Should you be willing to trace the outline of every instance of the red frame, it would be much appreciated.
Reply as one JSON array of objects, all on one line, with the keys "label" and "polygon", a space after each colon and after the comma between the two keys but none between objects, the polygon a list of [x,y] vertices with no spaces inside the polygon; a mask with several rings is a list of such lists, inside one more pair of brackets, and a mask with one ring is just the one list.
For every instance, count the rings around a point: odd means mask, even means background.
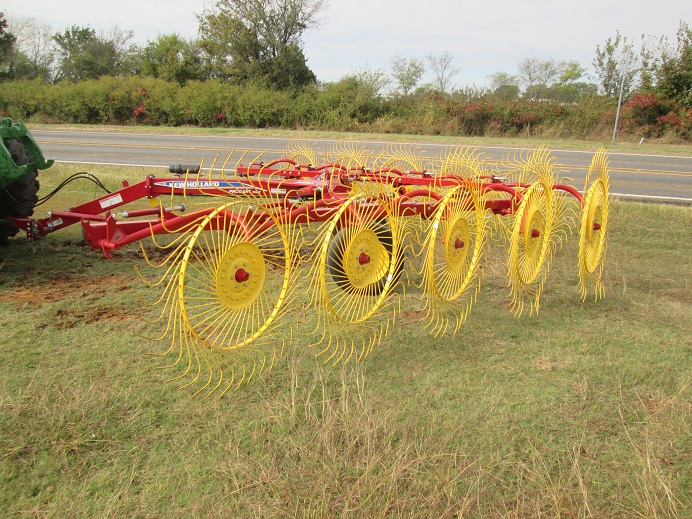
[{"label": "red frame", "polygon": [[[93,247],[102,250],[106,257],[111,257],[114,250],[153,235],[179,232],[212,212],[214,208],[201,209],[188,214],[179,215],[172,211],[185,207],[166,209],[160,207],[115,213],[114,210],[140,199],[152,199],[162,196],[191,196],[252,197],[266,195],[274,197],[283,208],[279,217],[281,222],[295,224],[326,220],[336,212],[341,202],[348,199],[352,182],[373,182],[386,183],[397,189],[399,195],[388,200],[391,209],[397,216],[414,216],[431,217],[441,197],[434,191],[435,187],[466,185],[484,191],[496,191],[506,193],[508,197],[486,201],[485,208],[496,214],[505,215],[514,213],[521,199],[525,184],[511,183],[492,177],[466,179],[456,176],[436,177],[426,172],[404,172],[390,168],[371,171],[362,168],[348,169],[339,164],[327,164],[317,167],[301,165],[289,159],[278,159],[267,164],[255,163],[248,167],[238,166],[236,179],[189,177],[158,178],[151,176],[133,186],[124,181],[121,189],[64,211],[53,211],[44,219],[9,219],[20,229],[26,230],[29,240],[33,241],[70,225],[81,223],[86,241]],[[252,222],[256,232],[274,223],[259,211],[245,216]],[[570,193],[583,205],[583,196],[572,186],[557,184],[552,188]],[[209,228],[216,226],[221,217],[209,222]],[[312,203],[300,205],[296,203],[307,200]]]}]

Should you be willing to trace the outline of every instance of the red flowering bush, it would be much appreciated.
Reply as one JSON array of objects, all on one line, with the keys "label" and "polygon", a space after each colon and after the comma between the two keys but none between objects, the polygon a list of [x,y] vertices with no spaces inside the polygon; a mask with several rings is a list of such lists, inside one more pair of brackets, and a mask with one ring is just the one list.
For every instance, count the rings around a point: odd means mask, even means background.
[{"label": "red flowering bush", "polygon": [[660,98],[655,94],[636,94],[622,106],[619,128],[620,132],[646,137],[660,137],[668,131],[685,131],[684,118],[680,113],[685,111],[675,101]]},{"label": "red flowering bush", "polygon": [[663,133],[673,133],[683,137],[689,137],[692,133],[692,110],[681,109],[678,113],[672,111],[665,115],[658,117],[657,122],[658,127],[663,130]]},{"label": "red flowering bush", "polygon": [[483,99],[477,102],[468,102],[464,104],[458,105],[454,108],[454,113],[459,121],[459,125],[463,133],[467,135],[474,135],[479,136],[484,135],[492,117],[494,108],[493,104],[487,102]]}]

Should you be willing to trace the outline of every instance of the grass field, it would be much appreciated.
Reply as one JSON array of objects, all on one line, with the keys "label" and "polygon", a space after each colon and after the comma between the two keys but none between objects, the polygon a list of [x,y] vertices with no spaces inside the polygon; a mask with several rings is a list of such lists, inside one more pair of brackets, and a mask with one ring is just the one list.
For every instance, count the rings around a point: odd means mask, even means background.
[{"label": "grass field", "polygon": [[[141,338],[149,332],[141,305],[131,289],[141,287],[133,266],[142,262],[138,247],[123,249],[110,261],[81,243],[78,229],[64,230],[32,246],[17,238],[0,250],[0,456],[0,515],[11,517],[385,517],[692,517],[692,260],[692,207],[615,202],[611,205],[610,237],[605,276],[606,299],[580,302],[574,237],[556,254],[538,317],[512,317],[502,247],[491,248],[479,298],[462,330],[455,337],[431,338],[415,319],[417,307],[409,293],[394,327],[363,364],[332,367],[318,362],[300,339],[270,371],[222,398],[197,398],[166,381],[170,372],[159,370],[161,345]],[[91,185],[66,190],[51,202],[62,209],[97,194]],[[110,187],[130,170],[96,170]],[[75,170],[61,165],[56,179]],[[45,174],[43,190],[54,182]]]}]

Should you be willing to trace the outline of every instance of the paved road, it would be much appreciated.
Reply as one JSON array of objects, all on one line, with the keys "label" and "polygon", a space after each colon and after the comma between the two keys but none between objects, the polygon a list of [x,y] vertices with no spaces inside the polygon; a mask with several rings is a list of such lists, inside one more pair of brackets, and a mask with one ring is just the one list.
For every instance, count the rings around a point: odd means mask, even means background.
[{"label": "paved road", "polygon": [[[284,155],[283,151],[290,145],[298,143],[319,152],[341,145],[346,141],[319,139],[298,141],[284,138],[262,137],[172,135],[103,132],[61,131],[36,131],[31,131],[43,150],[45,156],[62,162],[120,164],[150,166],[167,166],[174,163],[199,164],[203,159],[208,166],[219,153],[221,163],[226,158],[231,150],[252,150],[253,154],[246,156],[245,163],[261,152],[264,161]],[[610,153],[611,192],[625,196],[663,198],[692,203],[692,157]],[[560,169],[573,180],[574,185],[581,188],[593,151],[551,150]],[[517,148],[505,147],[480,147],[488,161],[495,161],[521,151]],[[426,144],[414,145],[422,152],[432,157],[439,155],[448,145]],[[364,140],[363,144],[376,155],[388,143]],[[234,156],[240,158],[240,151]]]}]

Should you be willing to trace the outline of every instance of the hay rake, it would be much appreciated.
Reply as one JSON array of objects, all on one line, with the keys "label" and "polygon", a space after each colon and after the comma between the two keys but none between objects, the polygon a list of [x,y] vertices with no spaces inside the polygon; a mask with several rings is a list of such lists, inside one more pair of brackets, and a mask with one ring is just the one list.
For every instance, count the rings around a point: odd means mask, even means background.
[{"label": "hay rake", "polygon": [[[143,302],[159,309],[151,323],[159,323],[162,333],[153,339],[167,343],[161,354],[181,384],[207,396],[218,390],[223,394],[269,368],[295,337],[305,338],[317,356],[332,364],[364,359],[385,336],[399,311],[407,290],[414,287],[422,302],[424,324],[434,336],[457,333],[469,314],[480,290],[485,250],[490,239],[504,241],[507,252],[507,276],[513,314],[537,313],[553,254],[575,227],[579,232],[578,270],[582,300],[592,291],[596,300],[604,295],[602,276],[606,247],[609,193],[608,162],[605,150],[599,150],[592,159],[583,192],[563,183],[551,154],[543,149],[527,151],[492,165],[475,149],[455,147],[436,157],[427,157],[414,147],[396,144],[378,155],[363,146],[342,144],[320,155],[305,145],[295,146],[281,158],[267,162],[247,151],[235,151],[217,168],[218,157],[209,168],[177,167],[178,177],[160,178],[152,177],[65,212],[53,212],[44,220],[16,219],[17,226],[26,229],[30,241],[79,221],[87,241],[110,257],[119,247],[151,237],[160,253],[145,255],[148,268],[138,269],[146,288],[141,295]],[[158,207],[119,213],[117,208],[140,198],[158,199]]]}]

